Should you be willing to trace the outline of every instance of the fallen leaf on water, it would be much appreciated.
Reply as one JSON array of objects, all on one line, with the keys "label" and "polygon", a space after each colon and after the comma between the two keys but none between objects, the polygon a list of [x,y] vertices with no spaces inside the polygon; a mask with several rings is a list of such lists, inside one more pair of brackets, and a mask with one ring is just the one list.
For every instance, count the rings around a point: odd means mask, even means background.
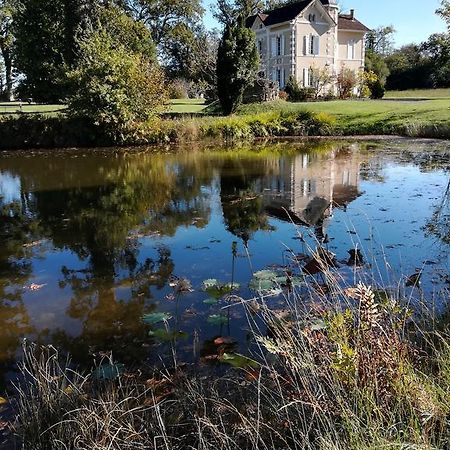
[{"label": "fallen leaf on water", "polygon": [[29,285],[31,286],[28,286],[25,288],[31,291],[37,291],[41,289],[47,285],[45,284],[41,284],[41,285],[32,283],[34,284]]},{"label": "fallen leaf on water", "polygon": [[8,403],[8,400],[3,397],[0,397],[0,405],[4,405]]},{"label": "fallen leaf on water", "polygon": [[218,346],[223,345],[230,345],[236,342],[235,341],[233,338],[229,337],[219,337],[214,340],[214,344]]},{"label": "fallen leaf on water", "polygon": [[234,367],[237,368],[251,367],[252,368],[258,368],[261,366],[257,362],[247,357],[238,354],[234,354],[224,353],[220,358],[221,362],[229,364]]}]

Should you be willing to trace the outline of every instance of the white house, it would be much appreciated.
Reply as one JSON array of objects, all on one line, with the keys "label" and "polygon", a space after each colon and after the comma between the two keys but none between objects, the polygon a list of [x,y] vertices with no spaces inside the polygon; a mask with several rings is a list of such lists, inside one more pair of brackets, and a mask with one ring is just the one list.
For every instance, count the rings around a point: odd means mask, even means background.
[{"label": "white house", "polygon": [[263,76],[278,82],[280,87],[284,88],[289,76],[293,75],[302,86],[307,87],[311,86],[313,69],[328,69],[332,75],[338,75],[344,67],[356,72],[364,68],[365,52],[365,36],[369,29],[355,18],[354,9],[348,14],[341,14],[335,0],[303,0],[263,13],[259,13],[248,18],[246,23],[247,27],[255,31],[257,44],[261,59],[260,71]]}]

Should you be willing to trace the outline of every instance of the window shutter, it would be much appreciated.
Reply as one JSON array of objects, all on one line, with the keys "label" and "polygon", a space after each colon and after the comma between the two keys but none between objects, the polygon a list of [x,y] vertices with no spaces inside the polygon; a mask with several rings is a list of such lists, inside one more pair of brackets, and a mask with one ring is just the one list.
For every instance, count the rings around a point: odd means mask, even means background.
[{"label": "window shutter", "polygon": [[309,38],[308,36],[304,36],[304,55],[308,55],[309,51]]},{"label": "window shutter", "polygon": [[281,55],[284,56],[285,54],[285,37],[284,33],[281,37]]},{"label": "window shutter", "polygon": [[277,73],[276,69],[273,69],[272,74],[272,79],[273,81],[277,81]]},{"label": "window shutter", "polygon": [[277,46],[276,39],[277,38],[273,37],[271,39],[271,55],[272,57],[276,56]]},{"label": "window shutter", "polygon": [[309,70],[308,68],[304,68],[303,71],[303,79],[304,87],[309,87]]},{"label": "window shutter", "polygon": [[320,38],[319,36],[315,36],[314,39],[314,53],[315,55],[319,55],[319,46]]}]

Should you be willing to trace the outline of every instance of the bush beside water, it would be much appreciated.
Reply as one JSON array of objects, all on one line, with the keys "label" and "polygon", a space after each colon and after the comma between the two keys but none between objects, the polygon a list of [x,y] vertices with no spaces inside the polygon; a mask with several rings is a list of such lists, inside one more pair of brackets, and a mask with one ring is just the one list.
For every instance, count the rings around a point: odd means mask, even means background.
[{"label": "bush beside water", "polygon": [[327,113],[306,111],[275,111],[258,112],[226,117],[183,117],[179,119],[153,119],[141,124],[131,126],[115,135],[85,119],[60,115],[52,118],[44,115],[12,117],[0,117],[0,149],[52,148],[160,144],[189,142],[207,139],[214,139],[222,141],[250,140],[260,138],[302,136],[332,136],[375,135],[399,135],[411,137],[450,139],[450,125],[445,123],[434,124],[411,121],[400,123],[393,123],[388,120],[348,124]]}]

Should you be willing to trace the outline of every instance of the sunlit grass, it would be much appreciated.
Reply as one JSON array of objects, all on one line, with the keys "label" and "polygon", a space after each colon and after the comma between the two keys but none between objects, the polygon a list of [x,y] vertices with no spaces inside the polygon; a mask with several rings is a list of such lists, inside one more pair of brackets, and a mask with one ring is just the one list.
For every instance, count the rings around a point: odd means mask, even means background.
[{"label": "sunlit grass", "polygon": [[66,107],[66,105],[56,104],[29,104],[26,102],[19,102],[0,102],[0,115],[15,115],[17,116],[23,114],[37,114],[54,115],[63,111]]},{"label": "sunlit grass", "polygon": [[439,89],[419,89],[400,91],[387,91],[384,98],[416,98],[420,99],[422,98],[426,99],[441,98],[445,98],[450,99],[450,88],[446,89],[443,88]]},{"label": "sunlit grass", "polygon": [[172,99],[170,103],[168,112],[172,113],[185,114],[197,114],[203,112],[207,106],[206,100],[202,99]]}]

